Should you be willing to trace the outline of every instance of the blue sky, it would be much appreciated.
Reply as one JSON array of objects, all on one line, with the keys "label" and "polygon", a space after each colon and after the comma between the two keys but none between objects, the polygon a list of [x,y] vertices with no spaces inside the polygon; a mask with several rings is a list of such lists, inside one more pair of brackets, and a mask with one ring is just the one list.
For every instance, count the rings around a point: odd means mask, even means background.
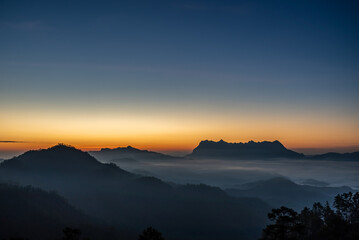
[{"label": "blue sky", "polygon": [[[354,135],[358,134],[354,124],[359,118],[358,104],[359,100],[359,45],[359,4],[355,1],[19,1],[0,1],[0,106],[4,113],[14,111],[21,112],[26,109],[45,113],[55,109],[68,115],[73,111],[98,112],[109,117],[111,110],[126,113],[141,111],[151,114],[180,116],[184,113],[200,114],[204,120],[213,115],[226,114],[235,118],[241,115],[283,117],[289,114],[295,116],[318,114],[314,122],[337,116],[337,133],[345,125],[350,126]],[[347,145],[356,145],[358,139],[350,135]],[[20,137],[9,132],[10,140]],[[305,131],[309,134],[313,126]]]}]

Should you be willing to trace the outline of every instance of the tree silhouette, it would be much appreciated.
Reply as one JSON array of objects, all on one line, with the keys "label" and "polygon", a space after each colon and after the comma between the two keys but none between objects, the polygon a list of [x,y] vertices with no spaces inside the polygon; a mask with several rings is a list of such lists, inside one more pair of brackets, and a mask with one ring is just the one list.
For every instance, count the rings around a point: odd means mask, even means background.
[{"label": "tree silhouette", "polygon": [[274,209],[268,214],[268,218],[275,223],[268,225],[264,230],[263,228],[262,240],[336,240],[350,240],[359,239],[359,194],[358,192],[354,194],[350,192],[335,196],[334,206],[335,210],[331,209],[327,202],[324,206],[319,203],[314,203],[312,208],[310,209],[306,207],[299,214],[293,210],[286,207],[282,207],[278,209]]},{"label": "tree silhouette", "polygon": [[272,209],[272,212],[268,214],[268,218],[275,223],[268,226],[263,231],[266,238],[264,239],[283,240],[297,239],[303,229],[302,225],[298,224],[298,213],[291,209],[283,206],[278,209]]},{"label": "tree silhouette", "polygon": [[164,238],[162,236],[161,232],[160,232],[152,227],[149,227],[143,231],[139,236],[139,240],[164,240]]},{"label": "tree silhouette", "polygon": [[337,195],[335,198],[334,206],[337,210],[337,214],[339,215],[348,222],[354,224],[358,224],[359,222],[359,193],[354,194],[350,192],[349,193],[345,193],[341,195]]}]

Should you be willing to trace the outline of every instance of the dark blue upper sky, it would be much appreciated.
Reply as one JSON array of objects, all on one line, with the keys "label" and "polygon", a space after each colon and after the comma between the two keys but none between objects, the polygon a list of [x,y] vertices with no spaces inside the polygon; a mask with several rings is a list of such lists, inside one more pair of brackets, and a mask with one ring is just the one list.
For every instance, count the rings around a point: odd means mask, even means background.
[{"label": "dark blue upper sky", "polygon": [[188,112],[208,114],[228,112],[234,116],[243,114],[256,116],[269,115],[307,114],[320,113],[322,118],[341,116],[337,125],[353,124],[358,119],[359,87],[359,5],[357,1],[114,1],[12,1],[0,1],[0,103],[5,112],[9,108],[19,110],[33,108],[44,111],[55,106],[59,109],[91,109],[95,111],[104,108],[115,110],[136,109],[157,114],[164,112],[175,115],[182,112]]}]

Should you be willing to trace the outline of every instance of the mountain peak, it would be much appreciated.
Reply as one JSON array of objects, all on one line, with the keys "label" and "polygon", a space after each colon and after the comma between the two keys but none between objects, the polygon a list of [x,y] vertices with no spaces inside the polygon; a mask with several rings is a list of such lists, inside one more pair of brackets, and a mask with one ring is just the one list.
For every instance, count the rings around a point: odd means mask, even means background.
[{"label": "mountain peak", "polygon": [[77,152],[82,152],[82,150],[78,149],[73,146],[62,143],[58,143],[58,144],[51,147],[47,149],[43,149],[41,150],[54,151],[60,151]]},{"label": "mountain peak", "polygon": [[72,146],[60,143],[47,149],[34,150],[28,151],[19,156],[9,160],[3,163],[9,163],[10,161],[14,161],[22,164],[20,165],[34,166],[38,165],[39,166],[51,166],[49,165],[55,166],[66,165],[71,166],[82,165],[86,166],[100,164],[95,158],[91,156],[87,153]]},{"label": "mountain peak", "polygon": [[89,152],[91,155],[104,162],[116,162],[120,161],[124,159],[145,160],[155,160],[172,159],[176,158],[169,155],[167,155],[151,151],[138,149],[131,146],[126,146],[128,147],[120,147],[111,149],[109,148],[102,149],[99,151],[93,151]]},{"label": "mountain peak", "polygon": [[[121,151],[142,151],[142,150],[135,148],[131,146],[126,146],[128,147],[124,147],[110,148],[101,148],[99,152],[106,152]],[[95,152],[97,151],[92,151]]]},{"label": "mountain peak", "polygon": [[264,158],[299,158],[303,157],[303,155],[292,151],[287,149],[277,140],[273,141],[274,142],[268,141],[256,142],[252,140],[248,142],[244,143],[241,142],[237,143],[231,143],[221,140],[217,142],[211,140],[207,140],[201,141],[199,145],[194,149],[190,157],[199,158],[222,158],[245,159],[251,159],[255,158],[259,159]]},{"label": "mountain peak", "polygon": [[[6,169],[15,169],[30,170],[35,173],[38,172],[51,172],[55,174],[59,174],[60,172],[67,173],[74,173],[97,172],[111,169],[114,167],[106,164],[101,163],[88,153],[78,149],[72,146],[63,144],[58,144],[54,146],[47,149],[33,150],[27,152],[17,157],[5,161],[0,164],[1,168]],[[127,172],[117,167],[118,171],[116,172]]]}]

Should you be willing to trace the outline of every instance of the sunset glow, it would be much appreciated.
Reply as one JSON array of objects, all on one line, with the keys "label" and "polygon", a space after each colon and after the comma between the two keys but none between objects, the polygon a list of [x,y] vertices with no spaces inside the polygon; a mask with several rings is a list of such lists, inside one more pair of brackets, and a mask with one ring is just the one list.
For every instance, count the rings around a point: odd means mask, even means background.
[{"label": "sunset glow", "polygon": [[[266,2],[259,4],[245,4],[237,7],[242,11],[231,11],[225,3],[205,4],[203,8],[171,3],[153,5],[144,3],[141,9],[130,3],[113,3],[106,5],[98,12],[70,6],[44,3],[27,12],[27,4],[17,4],[7,1],[1,8],[0,31],[1,35],[0,46],[0,157],[6,152],[50,147],[59,142],[70,144],[85,150],[129,145],[147,150],[189,152],[202,140],[208,139],[235,142],[274,140],[279,139],[287,148],[332,148],[353,147],[359,151],[358,71],[357,14],[346,4],[311,5],[315,11],[309,13],[299,3],[280,8]],[[89,9],[98,9],[90,4]],[[297,19],[307,19],[304,23]]]},{"label": "sunset glow", "polygon": [[135,0],[75,0],[0,0],[0,240],[47,240],[51,239],[114,240],[219,240],[268,240],[279,239],[358,240],[359,153],[359,1],[347,0],[320,1],[312,0],[289,1],[247,0]]},{"label": "sunset glow", "polygon": [[0,150],[24,150],[48,147],[60,142],[70,144],[85,150],[94,149],[105,147],[111,148],[130,145],[139,148],[160,151],[191,151],[201,140],[210,139],[215,140],[224,139],[231,142],[246,142],[250,140],[258,141],[269,140],[279,140],[289,148],[299,148],[314,147],[318,148],[354,146],[359,141],[359,134],[356,119],[341,117],[329,113],[320,115],[315,113],[309,114],[296,114],[290,111],[272,114],[242,111],[233,109],[219,110],[220,114],[214,114],[210,112],[194,113],[194,109],[180,112],[175,111],[162,113],[158,111],[152,114],[146,112],[142,114],[133,114],[124,112],[116,113],[111,112],[89,113],[76,113],[64,110],[60,111],[55,111],[40,109],[36,112],[24,109],[18,113],[3,110],[2,114],[7,117],[1,120],[1,132],[2,141],[19,141],[17,142],[0,142]]}]

